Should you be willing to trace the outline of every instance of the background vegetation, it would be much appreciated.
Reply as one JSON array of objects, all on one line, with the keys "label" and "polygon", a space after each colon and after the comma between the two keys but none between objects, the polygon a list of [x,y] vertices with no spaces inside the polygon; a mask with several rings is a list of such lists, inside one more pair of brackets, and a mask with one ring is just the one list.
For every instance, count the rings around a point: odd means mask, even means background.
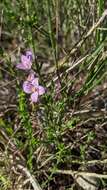
[{"label": "background vegetation", "polygon": [[[0,89],[5,88],[4,92],[0,97],[0,177],[0,190],[23,190],[27,189],[42,190],[51,190],[92,189],[100,189],[106,190],[107,186],[107,133],[107,63],[107,5],[106,0],[20,0],[5,0],[0,2]],[[33,68],[42,85],[46,88],[46,92],[37,104],[31,105],[27,96],[22,89],[22,82],[28,74],[16,69],[16,65],[20,60],[20,55],[30,48],[34,55],[33,64]],[[8,108],[9,103],[3,101],[2,96],[6,100],[5,93],[7,88],[15,88],[15,102],[16,110]],[[79,177],[85,179],[81,183]],[[11,91],[7,96],[11,96]]]}]

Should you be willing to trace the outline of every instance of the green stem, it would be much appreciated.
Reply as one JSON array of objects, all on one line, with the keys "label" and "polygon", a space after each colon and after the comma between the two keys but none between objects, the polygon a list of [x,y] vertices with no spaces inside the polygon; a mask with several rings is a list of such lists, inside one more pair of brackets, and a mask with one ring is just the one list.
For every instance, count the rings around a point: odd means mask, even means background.
[{"label": "green stem", "polygon": [[52,29],[51,12],[50,8],[51,8],[50,0],[47,0],[47,4],[48,16],[48,25],[50,38],[51,42],[53,55],[54,61],[56,68],[56,72],[60,83],[61,83],[59,70],[57,56],[57,48],[55,39]]}]

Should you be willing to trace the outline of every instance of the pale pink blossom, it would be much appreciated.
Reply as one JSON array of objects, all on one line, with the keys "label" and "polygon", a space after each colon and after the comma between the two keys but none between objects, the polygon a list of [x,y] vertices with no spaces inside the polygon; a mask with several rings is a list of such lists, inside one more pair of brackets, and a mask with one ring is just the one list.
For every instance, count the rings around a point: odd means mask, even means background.
[{"label": "pale pink blossom", "polygon": [[26,55],[21,55],[21,62],[16,65],[17,68],[22,70],[26,70],[24,71],[29,70],[30,70],[32,65],[32,61],[33,57],[32,56],[32,52],[30,51],[26,51]]},{"label": "pale pink blossom", "polygon": [[32,74],[30,74],[27,79],[23,84],[23,89],[25,93],[30,94],[32,95],[30,97],[32,102],[38,102],[39,98],[39,96],[43,95],[45,92],[45,88],[43,86],[39,85],[38,78],[34,78],[34,75]]}]

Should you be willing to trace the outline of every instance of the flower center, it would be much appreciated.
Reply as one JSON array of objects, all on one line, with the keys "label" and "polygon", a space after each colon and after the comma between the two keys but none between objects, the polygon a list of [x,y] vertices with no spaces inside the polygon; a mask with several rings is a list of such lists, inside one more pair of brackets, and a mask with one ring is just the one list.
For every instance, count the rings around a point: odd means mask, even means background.
[{"label": "flower center", "polygon": [[32,89],[32,93],[38,91],[38,89],[37,88],[33,86]]},{"label": "flower center", "polygon": [[35,92],[36,90],[36,88],[34,87],[32,87],[32,92]]}]

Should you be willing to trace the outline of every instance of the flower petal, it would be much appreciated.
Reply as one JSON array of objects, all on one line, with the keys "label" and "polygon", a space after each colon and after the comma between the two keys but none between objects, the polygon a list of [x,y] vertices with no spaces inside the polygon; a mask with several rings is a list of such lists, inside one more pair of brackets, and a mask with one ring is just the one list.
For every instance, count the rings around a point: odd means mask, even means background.
[{"label": "flower petal", "polygon": [[30,61],[26,66],[28,70],[30,70],[32,65],[32,63]]},{"label": "flower petal", "polygon": [[31,83],[29,81],[25,81],[23,84],[23,91],[28,94],[32,93],[32,87],[33,87]]},{"label": "flower petal", "polygon": [[37,88],[38,88],[39,84],[38,80],[39,82],[39,79],[38,78],[34,78],[32,81],[32,85]]},{"label": "flower petal", "polygon": [[24,64],[20,63],[16,65],[16,68],[24,70],[26,70],[26,68]]},{"label": "flower petal", "polygon": [[38,89],[39,95],[43,95],[45,92],[45,88],[44,87],[39,85]]},{"label": "flower petal", "polygon": [[38,97],[39,95],[37,91],[31,94],[31,101],[33,102],[37,102],[38,101]]},{"label": "flower petal", "polygon": [[26,63],[30,62],[30,61],[27,56],[23,55],[21,55],[21,61],[22,63]]},{"label": "flower petal", "polygon": [[34,78],[35,73],[31,71],[31,72],[28,76],[27,80],[31,82]]},{"label": "flower petal", "polygon": [[25,70],[30,70],[32,65],[32,62],[31,61],[27,56],[23,55],[21,57],[21,63],[25,66]]},{"label": "flower petal", "polygon": [[32,52],[29,50],[27,50],[26,52],[26,56],[29,60],[30,59],[31,62],[33,58]]},{"label": "flower petal", "polygon": [[30,70],[31,68],[31,64],[28,64],[28,65],[24,63],[25,64],[22,63],[20,63],[16,65],[17,68],[23,70]]}]

